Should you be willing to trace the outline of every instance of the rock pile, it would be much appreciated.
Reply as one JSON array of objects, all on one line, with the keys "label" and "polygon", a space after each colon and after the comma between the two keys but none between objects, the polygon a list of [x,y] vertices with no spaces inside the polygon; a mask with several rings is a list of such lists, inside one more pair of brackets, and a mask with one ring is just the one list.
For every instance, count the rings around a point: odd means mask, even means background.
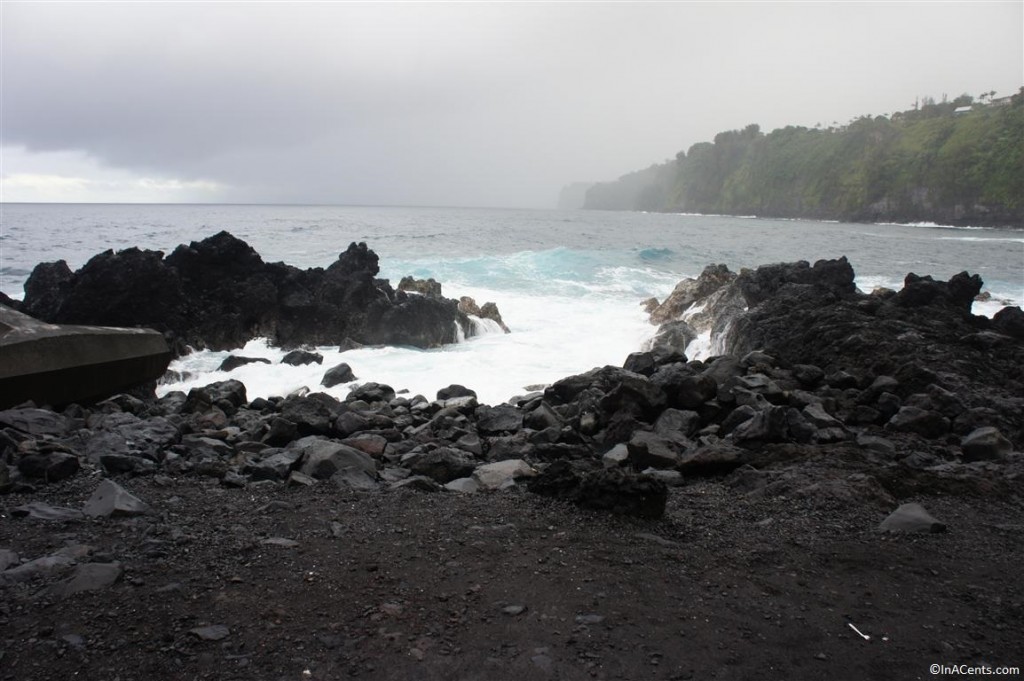
[{"label": "rock pile", "polygon": [[770,266],[734,277],[714,276],[748,300],[748,310],[729,319],[728,347],[745,351],[699,362],[665,346],[628,356],[623,367],[606,366],[560,380],[545,389],[496,406],[479,404],[473,391],[460,385],[444,388],[434,398],[398,395],[392,387],[370,382],[354,387],[343,402],[321,392],[248,401],[244,384],[230,380],[148,401],[121,394],[89,408],[74,405],[59,413],[29,406],[0,412],[0,482],[7,488],[32,488],[98,468],[108,476],[162,474],[213,477],[227,487],[331,484],[358,491],[403,488],[467,492],[508,488],[524,481],[529,490],[591,507],[646,517],[660,516],[670,487],[700,476],[724,476],[737,494],[765,496],[791,495],[893,506],[898,498],[924,492],[1010,494],[1024,472],[1020,450],[1024,392],[1021,388],[1022,342],[997,321],[990,324],[964,310],[980,285],[976,277],[959,276],[949,283],[909,277],[905,290],[881,298],[852,291],[852,268],[844,261]]}]

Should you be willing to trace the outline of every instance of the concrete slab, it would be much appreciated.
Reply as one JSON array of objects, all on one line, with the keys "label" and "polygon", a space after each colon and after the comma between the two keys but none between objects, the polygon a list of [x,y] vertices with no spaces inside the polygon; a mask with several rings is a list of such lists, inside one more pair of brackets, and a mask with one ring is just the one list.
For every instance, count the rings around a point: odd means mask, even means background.
[{"label": "concrete slab", "polygon": [[30,400],[42,405],[59,406],[76,402],[85,403],[103,398],[159,378],[166,370],[172,356],[162,333],[147,329],[60,325],[48,324],[0,304],[0,410]]}]

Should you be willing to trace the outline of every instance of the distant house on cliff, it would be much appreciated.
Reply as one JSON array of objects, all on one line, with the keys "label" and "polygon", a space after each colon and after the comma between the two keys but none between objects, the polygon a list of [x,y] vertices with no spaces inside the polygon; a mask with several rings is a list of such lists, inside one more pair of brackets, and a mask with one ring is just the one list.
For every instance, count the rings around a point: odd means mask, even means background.
[{"label": "distant house on cliff", "polygon": [[956,108],[953,113],[956,115],[963,114],[971,111],[973,107],[970,104],[965,106],[961,106]]}]

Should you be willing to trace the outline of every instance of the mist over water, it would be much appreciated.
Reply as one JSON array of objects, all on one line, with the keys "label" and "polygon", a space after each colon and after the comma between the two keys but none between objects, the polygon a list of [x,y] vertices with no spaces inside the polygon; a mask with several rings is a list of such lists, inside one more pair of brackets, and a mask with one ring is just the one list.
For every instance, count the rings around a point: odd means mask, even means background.
[{"label": "mist over water", "polygon": [[[540,385],[604,364],[619,364],[655,333],[639,303],[652,296],[662,300],[681,278],[697,276],[707,264],[724,263],[734,270],[774,262],[849,257],[861,289],[899,288],[908,271],[944,279],[964,270],[981,275],[994,301],[975,304],[975,313],[992,314],[1005,302],[1024,303],[1024,232],[925,225],[873,225],[686,215],[526,210],[223,205],[63,205],[4,204],[0,290],[20,299],[25,278],[37,262],[65,259],[74,270],[103,249],[135,246],[166,251],[225,229],[252,245],[266,261],[283,261],[299,267],[326,267],[353,241],[365,241],[380,257],[381,276],[395,283],[404,275],[440,280],[445,297],[473,296],[479,303],[494,301],[513,334],[491,333],[440,349],[366,348],[338,354],[337,348],[319,348],[325,364],[296,367],[275,364],[284,353],[257,339],[233,354],[271,359],[275,365],[252,364],[225,375],[214,370],[229,353],[198,352],[175,362],[172,368],[194,376],[160,390],[184,389],[231,377],[245,382],[250,397],[285,394],[304,386],[316,391],[325,370],[344,360],[361,382],[376,381],[432,398],[437,389],[456,382],[475,389],[483,402],[496,403]],[[349,387],[337,386],[326,391],[343,398]]]}]

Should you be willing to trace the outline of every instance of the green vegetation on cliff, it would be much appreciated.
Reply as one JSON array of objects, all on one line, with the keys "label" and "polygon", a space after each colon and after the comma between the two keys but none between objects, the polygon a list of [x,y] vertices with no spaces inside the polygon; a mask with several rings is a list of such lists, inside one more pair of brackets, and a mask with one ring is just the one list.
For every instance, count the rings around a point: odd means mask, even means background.
[{"label": "green vegetation on cliff", "polygon": [[993,101],[987,92],[976,105],[967,94],[947,103],[927,102],[919,108],[887,116],[861,117],[844,126],[824,129],[789,126],[764,134],[757,125],[717,134],[713,143],[698,143],[668,162],[623,176],[618,181],[596,184],[587,193],[585,209],[665,211],[868,221],[924,221],[985,224],[1024,224],[1024,87],[1017,95]]}]

